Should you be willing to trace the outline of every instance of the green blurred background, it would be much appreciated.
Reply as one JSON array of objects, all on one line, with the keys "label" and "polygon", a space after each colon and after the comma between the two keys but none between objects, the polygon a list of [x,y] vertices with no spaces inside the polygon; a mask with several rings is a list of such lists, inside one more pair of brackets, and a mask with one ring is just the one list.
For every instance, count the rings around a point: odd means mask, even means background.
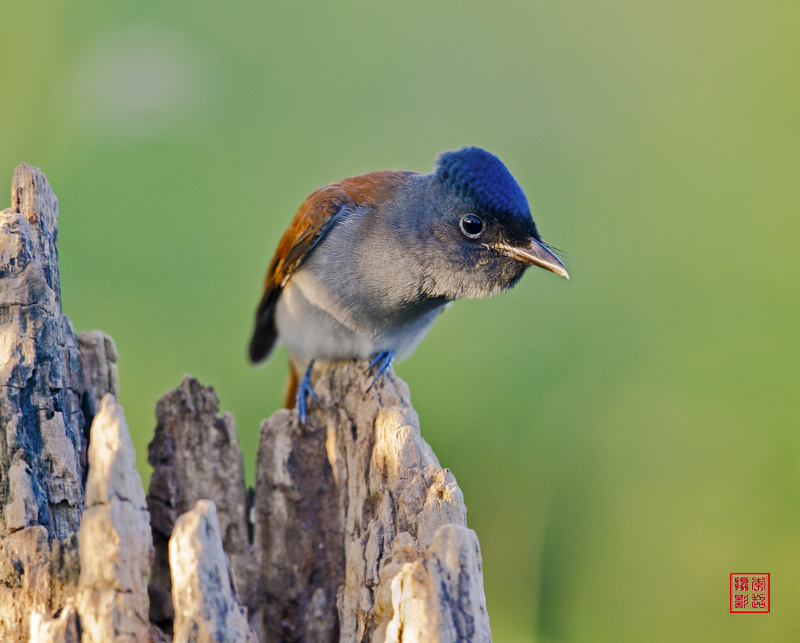
[{"label": "green blurred background", "polygon": [[[482,546],[488,607],[496,641],[800,641],[799,287],[800,174],[800,4],[787,1],[510,2],[296,3],[23,3],[0,4],[0,184],[8,185],[20,160],[43,167],[59,199],[63,305],[77,329],[99,328],[114,336],[120,353],[121,395],[147,481],[146,446],[153,430],[155,401],[187,372],[216,387],[223,409],[234,412],[251,482],[259,422],[279,406],[287,367],[283,351],[261,370],[247,364],[245,350],[266,264],[295,209],[314,188],[345,176],[388,167],[428,171],[438,152],[474,143],[499,154],[525,188],[544,238],[567,252],[572,281],[532,270],[511,293],[488,301],[460,302],[442,316],[414,356],[396,370],[409,383],[425,437],[461,485]],[[729,615],[728,581],[730,572],[772,572],[772,614]]]}]

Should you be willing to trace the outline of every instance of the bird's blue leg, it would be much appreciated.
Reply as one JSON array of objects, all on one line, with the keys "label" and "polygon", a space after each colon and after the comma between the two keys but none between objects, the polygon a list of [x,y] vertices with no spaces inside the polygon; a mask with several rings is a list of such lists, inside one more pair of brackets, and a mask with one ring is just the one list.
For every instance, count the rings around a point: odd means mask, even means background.
[{"label": "bird's blue leg", "polygon": [[371,390],[374,385],[375,385],[392,363],[395,357],[395,351],[384,351],[376,354],[370,365],[370,369],[374,369],[375,373],[373,380],[367,390]]},{"label": "bird's blue leg", "polygon": [[309,395],[319,407],[319,402],[313,388],[310,377],[315,360],[311,360],[303,377],[299,382],[296,397],[296,406],[299,420],[301,425],[305,426],[307,417],[307,395]]}]

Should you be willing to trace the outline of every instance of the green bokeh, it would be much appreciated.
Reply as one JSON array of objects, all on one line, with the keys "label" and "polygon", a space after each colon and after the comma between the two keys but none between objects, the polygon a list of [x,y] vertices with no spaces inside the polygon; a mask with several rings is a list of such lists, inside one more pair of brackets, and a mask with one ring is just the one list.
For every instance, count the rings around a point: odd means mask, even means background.
[{"label": "green bokeh", "polygon": [[[114,336],[120,352],[121,397],[147,479],[146,446],[153,429],[155,401],[187,372],[216,387],[224,409],[234,412],[251,481],[259,422],[281,404],[286,357],[280,353],[262,370],[249,367],[244,354],[265,268],[282,231],[305,196],[321,184],[356,173],[393,167],[426,171],[439,151],[469,144],[483,145],[504,159],[529,195],[541,232],[569,256],[570,283],[545,273],[527,275],[512,293],[488,301],[460,302],[442,316],[412,359],[396,368],[410,386],[424,435],[463,489],[483,550],[487,601],[496,641],[784,641],[800,639],[800,500],[799,496],[800,282],[796,245],[800,219],[800,5],[783,1],[559,2],[411,2],[401,3],[10,3],[0,4],[0,184],[9,185],[13,167],[22,160],[42,167],[59,197],[63,308],[78,329],[100,328]],[[728,583],[731,572],[772,572],[772,614],[729,615]]]}]

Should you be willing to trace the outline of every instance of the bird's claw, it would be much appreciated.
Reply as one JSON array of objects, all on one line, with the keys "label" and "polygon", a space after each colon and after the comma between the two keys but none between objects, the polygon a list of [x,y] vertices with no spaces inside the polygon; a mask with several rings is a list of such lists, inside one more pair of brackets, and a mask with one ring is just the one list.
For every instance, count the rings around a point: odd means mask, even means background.
[{"label": "bird's claw", "polygon": [[303,377],[299,382],[296,397],[296,405],[299,422],[302,426],[306,426],[307,414],[307,396],[310,395],[314,402],[319,406],[319,401],[314,391],[310,378],[314,362],[312,359]]},{"label": "bird's claw", "polygon": [[371,390],[391,365],[395,357],[395,351],[385,351],[376,354],[371,363],[369,368],[375,372],[373,379],[367,390]]}]

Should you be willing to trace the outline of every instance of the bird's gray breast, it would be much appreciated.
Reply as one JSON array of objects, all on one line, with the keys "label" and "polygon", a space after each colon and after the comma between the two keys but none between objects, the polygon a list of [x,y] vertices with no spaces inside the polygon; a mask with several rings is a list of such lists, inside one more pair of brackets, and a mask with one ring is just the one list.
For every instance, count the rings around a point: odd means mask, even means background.
[{"label": "bird's gray breast", "polygon": [[289,280],[278,302],[276,320],[279,334],[293,357],[307,359],[367,358],[378,352],[392,350],[401,358],[411,354],[447,301],[424,296],[424,268],[406,248],[391,226],[376,218],[374,211],[356,210],[338,222]]}]

